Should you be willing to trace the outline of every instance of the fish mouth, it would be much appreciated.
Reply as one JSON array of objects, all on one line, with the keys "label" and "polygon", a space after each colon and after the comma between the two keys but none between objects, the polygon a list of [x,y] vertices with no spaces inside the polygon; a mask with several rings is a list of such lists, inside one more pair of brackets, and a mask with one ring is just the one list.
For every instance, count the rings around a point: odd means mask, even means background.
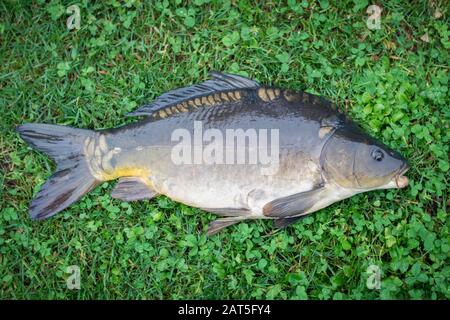
[{"label": "fish mouth", "polygon": [[399,171],[396,175],[393,180],[398,188],[403,188],[409,185],[409,180],[407,176],[404,176],[404,175],[410,168],[409,164],[406,161],[402,166]]}]

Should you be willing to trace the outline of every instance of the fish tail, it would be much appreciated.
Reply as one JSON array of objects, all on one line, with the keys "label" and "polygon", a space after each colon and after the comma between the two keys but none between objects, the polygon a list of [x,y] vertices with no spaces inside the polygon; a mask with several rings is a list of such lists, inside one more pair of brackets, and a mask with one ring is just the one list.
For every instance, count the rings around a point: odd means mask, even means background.
[{"label": "fish tail", "polygon": [[65,126],[44,124],[35,124],[29,123],[17,127],[16,129],[22,138],[24,140],[36,149],[45,153],[51,157],[57,164],[56,172],[47,180],[33,200],[30,206],[29,213],[32,220],[41,220],[50,217],[66,208],[85,194],[91,190],[97,185],[102,182],[92,174],[85,153],[85,146],[90,139],[95,136],[96,132],[88,130],[78,129]]}]

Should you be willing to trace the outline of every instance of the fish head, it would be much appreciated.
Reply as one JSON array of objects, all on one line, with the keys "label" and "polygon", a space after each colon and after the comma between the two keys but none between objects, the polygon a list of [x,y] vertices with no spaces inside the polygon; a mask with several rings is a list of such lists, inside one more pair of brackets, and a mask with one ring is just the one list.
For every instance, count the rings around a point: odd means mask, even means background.
[{"label": "fish head", "polygon": [[332,179],[336,183],[345,188],[355,189],[360,192],[377,189],[400,188],[406,187],[409,183],[408,179],[404,174],[410,167],[406,159],[380,142],[364,133],[360,128],[355,125],[348,125],[337,129],[331,137],[327,141],[322,151],[322,167],[328,179]]}]

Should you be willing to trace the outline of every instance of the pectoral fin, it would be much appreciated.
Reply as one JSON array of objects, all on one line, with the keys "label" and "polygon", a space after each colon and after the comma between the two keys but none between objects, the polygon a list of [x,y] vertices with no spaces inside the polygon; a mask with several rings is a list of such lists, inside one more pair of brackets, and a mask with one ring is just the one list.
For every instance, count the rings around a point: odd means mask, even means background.
[{"label": "pectoral fin", "polygon": [[135,201],[145,199],[150,199],[158,195],[156,192],[149,188],[149,186],[145,183],[143,179],[139,177],[123,177],[119,179],[119,180],[111,195],[114,198],[120,199],[124,201]]},{"label": "pectoral fin", "polygon": [[321,187],[306,192],[294,194],[292,195],[274,200],[266,204],[263,209],[264,216],[282,218],[298,216],[307,212],[316,202],[320,200],[323,195],[325,189],[322,185]]}]

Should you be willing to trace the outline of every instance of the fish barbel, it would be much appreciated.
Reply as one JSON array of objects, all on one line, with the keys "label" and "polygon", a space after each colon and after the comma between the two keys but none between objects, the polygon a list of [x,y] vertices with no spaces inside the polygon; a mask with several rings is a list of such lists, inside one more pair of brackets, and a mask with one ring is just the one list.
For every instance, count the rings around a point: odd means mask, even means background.
[{"label": "fish barbel", "polygon": [[126,201],[149,199],[159,195],[164,195],[176,201],[223,216],[210,224],[207,234],[213,234],[230,225],[249,219],[275,219],[275,227],[284,227],[313,212],[359,193],[377,189],[400,188],[408,186],[408,179],[404,174],[409,168],[407,161],[397,153],[365,133],[328,101],[312,94],[261,85],[255,81],[241,76],[212,72],[210,80],[188,87],[176,89],[163,94],[152,103],[141,107],[128,115],[144,117],[140,121],[117,128],[95,131],[48,124],[25,124],[16,128],[22,138],[38,150],[47,153],[57,164],[56,172],[46,181],[30,205],[31,219],[45,219],[66,208],[103,181],[119,179],[111,196]]}]

